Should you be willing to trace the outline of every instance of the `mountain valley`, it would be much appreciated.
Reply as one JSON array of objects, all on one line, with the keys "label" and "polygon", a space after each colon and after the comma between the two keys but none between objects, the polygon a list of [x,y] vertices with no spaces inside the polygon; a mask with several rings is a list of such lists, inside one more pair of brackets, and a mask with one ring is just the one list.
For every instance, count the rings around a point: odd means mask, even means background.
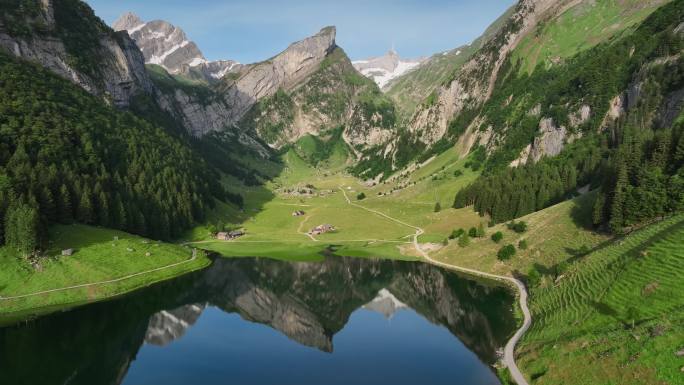
[{"label": "mountain valley", "polygon": [[[325,26],[269,58],[252,64],[228,59],[209,61],[177,21],[145,20],[128,11],[109,27],[81,0],[3,0],[0,5],[0,242],[0,323],[4,324],[112,297],[195,270],[226,277],[237,274],[226,260],[247,256],[298,262],[320,262],[338,269],[335,258],[354,257],[375,268],[376,258],[439,263],[520,280],[528,288],[532,325],[514,350],[518,365],[528,384],[681,384],[682,301],[684,201],[684,0],[519,0],[473,42],[423,58],[404,59],[393,49],[382,56],[352,60],[339,44],[336,26]],[[369,290],[354,304],[388,315],[406,306],[425,307],[412,293],[422,290],[429,296],[440,277],[397,287],[392,293]],[[331,330],[340,331],[343,325],[326,326],[306,345],[332,350]],[[221,308],[239,308],[238,295],[226,283],[226,295],[211,301]],[[162,342],[178,331],[163,326],[170,318],[155,315],[160,331],[145,338]],[[277,281],[280,263],[264,260],[267,282]],[[279,283],[296,289],[298,282],[314,282],[320,276],[312,274]],[[496,370],[502,384],[516,382],[501,365]],[[282,332],[295,340],[311,337],[294,329]],[[439,315],[452,328],[456,310]],[[283,294],[277,301],[304,306]],[[177,313],[195,322],[203,309],[194,314]],[[525,316],[515,307],[518,325]],[[487,345],[488,357],[499,346]]]}]

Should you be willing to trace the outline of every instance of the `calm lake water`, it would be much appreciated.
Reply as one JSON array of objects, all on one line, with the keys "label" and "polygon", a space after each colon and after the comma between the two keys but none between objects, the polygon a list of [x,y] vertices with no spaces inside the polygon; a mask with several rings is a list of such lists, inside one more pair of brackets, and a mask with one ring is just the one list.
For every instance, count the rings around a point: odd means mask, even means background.
[{"label": "calm lake water", "polygon": [[0,329],[0,384],[268,384],[373,384],[446,384],[481,385],[500,384],[490,365],[497,360],[496,353],[516,327],[512,312],[513,298],[506,289],[482,284],[433,266],[421,263],[331,257],[318,263],[294,263],[260,259],[218,259],[208,269],[139,291],[123,298],[45,317],[19,325]]}]

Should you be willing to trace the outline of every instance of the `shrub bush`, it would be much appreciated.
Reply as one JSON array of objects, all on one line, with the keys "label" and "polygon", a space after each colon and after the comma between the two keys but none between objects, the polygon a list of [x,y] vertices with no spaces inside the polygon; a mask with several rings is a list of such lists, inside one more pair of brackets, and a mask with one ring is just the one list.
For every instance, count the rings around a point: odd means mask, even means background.
[{"label": "shrub bush", "polygon": [[499,260],[503,261],[508,260],[513,257],[516,253],[516,248],[512,245],[510,244],[503,247],[498,251],[497,256]]}]

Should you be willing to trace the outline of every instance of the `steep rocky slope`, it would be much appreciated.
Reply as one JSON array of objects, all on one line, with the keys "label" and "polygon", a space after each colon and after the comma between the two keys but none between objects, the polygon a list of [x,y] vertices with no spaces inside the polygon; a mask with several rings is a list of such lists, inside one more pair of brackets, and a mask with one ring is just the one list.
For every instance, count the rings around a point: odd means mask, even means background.
[{"label": "steep rocky slope", "polygon": [[570,1],[566,0],[522,0],[516,6],[514,11],[500,31],[489,41],[466,63],[462,67],[451,81],[438,88],[434,99],[416,111],[409,126],[423,144],[432,145],[445,135],[449,124],[453,118],[467,109],[474,109],[489,98],[494,88],[499,71],[506,58],[524,36],[533,30],[539,21],[548,16],[548,12],[559,12]]},{"label": "steep rocky slope", "polygon": [[241,67],[238,72],[230,73],[214,85],[208,85],[189,82],[183,77],[169,75],[163,69],[154,71],[154,79],[160,90],[157,99],[162,107],[169,112],[196,136],[202,136],[208,133],[220,131],[237,126],[245,114],[261,99],[273,96],[279,89],[291,89],[313,72],[317,70],[321,63],[335,48],[335,27],[326,27],[315,35],[292,44],[287,49],[270,59],[262,62]]},{"label": "steep rocky slope", "polygon": [[[508,58],[514,63],[520,60],[525,60],[524,68],[534,68],[537,62],[528,63],[538,57],[538,52],[530,59],[530,45],[545,52],[555,50],[570,57],[580,50],[597,44],[624,30],[643,18],[667,0],[642,2],[626,1],[612,4],[612,10],[620,15],[621,23],[612,23],[616,20],[609,18],[601,19],[597,17],[601,5],[589,0],[523,0],[518,3],[504,27],[465,64],[452,81],[439,88],[435,99],[418,110],[412,118],[411,129],[418,134],[421,142],[430,145],[442,138],[447,132],[450,123],[468,110],[475,110],[490,97],[501,75],[500,70]],[[593,21],[603,27],[593,24],[593,28],[604,31],[599,37],[573,30],[578,24],[584,28],[584,24]],[[561,57],[547,54],[545,64],[550,65],[559,64]],[[490,144],[491,137],[485,134],[480,136],[477,142],[484,144]],[[544,131],[547,126],[540,117],[540,132]],[[452,127],[457,132],[464,127]],[[545,45],[551,47],[563,47],[544,49]]]},{"label": "steep rocky slope", "polygon": [[[380,148],[394,147],[389,154],[385,151],[365,153],[361,164],[355,170],[359,175],[370,177],[382,173],[387,174],[406,165],[407,160],[417,157],[421,152],[427,156],[441,152],[455,144],[463,157],[473,148],[482,145],[489,155],[500,149],[528,138],[521,148],[527,146],[513,165],[524,163],[529,158],[534,160],[559,154],[565,144],[575,140],[580,136],[576,131],[594,117],[596,106],[589,106],[580,99],[573,100],[563,108],[563,119],[557,105],[530,105],[520,97],[539,98],[550,96],[545,89],[534,90],[534,94],[522,92],[523,78],[540,62],[542,69],[561,67],[572,57],[612,38],[629,35],[642,20],[668,0],[607,2],[599,3],[592,0],[521,0],[494,25],[482,39],[482,45],[445,80],[431,91],[419,104],[407,122],[408,137],[396,137]],[[422,74],[421,68],[431,65],[429,61],[410,74],[396,80],[389,93],[403,110],[411,109],[413,100],[405,95],[425,95],[431,83],[426,81],[423,88],[415,79]],[[516,112],[510,119],[502,119],[501,110],[511,106],[523,106],[527,106],[522,115]],[[522,117],[526,117],[523,131],[519,122]],[[410,156],[401,155],[417,148]],[[555,109],[552,117],[548,112],[549,108]],[[495,93],[497,102],[489,101]],[[534,131],[528,130],[533,121]]]},{"label": "steep rocky slope", "polygon": [[437,53],[428,58],[413,70],[391,80],[386,87],[386,92],[396,104],[398,112],[402,122],[411,118],[417,107],[423,103],[429,106],[437,95],[436,88],[450,81],[461,67],[487,42],[503,27],[515,8],[511,7],[488,27],[482,35],[471,43],[443,52]]},{"label": "steep rocky slope", "polygon": [[307,135],[324,136],[337,128],[342,128],[342,138],[354,151],[360,151],[371,145],[383,142],[392,137],[395,120],[393,105],[379,90],[374,83],[357,72],[342,49],[337,48],[318,65],[314,72],[300,83],[291,88],[283,87],[274,95],[260,101],[243,119],[240,124],[241,128],[252,130],[274,147],[281,147],[286,144],[294,142]]},{"label": "steep rocky slope", "polygon": [[16,0],[8,0],[0,3],[0,47],[18,57],[37,62],[54,72],[72,81],[94,95],[100,96],[112,104],[122,107],[128,106],[135,95],[142,93],[151,93],[152,84],[145,70],[141,53],[126,33],[115,33],[96,17],[88,6],[77,0],[43,0],[32,2],[24,2]]}]

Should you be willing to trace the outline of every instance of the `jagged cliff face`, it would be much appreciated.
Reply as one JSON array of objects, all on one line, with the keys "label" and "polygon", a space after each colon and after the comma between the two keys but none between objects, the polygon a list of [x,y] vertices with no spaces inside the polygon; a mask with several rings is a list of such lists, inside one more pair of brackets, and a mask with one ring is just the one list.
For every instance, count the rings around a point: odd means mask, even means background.
[{"label": "jagged cliff face", "polygon": [[257,133],[249,131],[244,124],[237,125],[245,115],[259,100],[273,96],[279,90],[293,88],[319,68],[320,64],[335,47],[335,27],[326,27],[315,35],[293,44],[276,56],[266,61],[241,67],[235,72],[231,72],[215,85],[198,94],[188,91],[187,87],[162,87],[157,98],[164,109],[171,112],[194,135],[201,136],[211,132],[237,127],[241,135]]},{"label": "jagged cliff face", "polygon": [[[594,46],[625,29],[668,1],[666,0],[634,1],[628,0],[615,4],[599,4],[591,0],[520,0],[504,24],[473,56],[456,74],[453,79],[437,89],[434,98],[420,107],[411,119],[410,127],[416,139],[429,146],[447,135],[450,123],[467,113],[475,116],[459,140],[457,148],[465,155],[475,145],[482,145],[491,153],[505,140],[509,127],[491,126],[485,111],[474,115],[491,97],[497,86],[497,80],[507,74],[501,68],[510,58],[512,65],[520,64],[523,71],[533,71],[535,64],[543,64],[547,67],[562,64],[569,57],[585,48]],[[541,157],[558,155],[564,146],[580,137],[575,128],[581,126],[593,116],[590,107],[577,100],[577,111],[568,111],[568,124],[559,125],[546,116],[537,116],[539,120],[537,136],[511,165],[516,166],[529,160],[538,161]],[[580,18],[582,23],[587,23],[587,15],[596,15],[594,22],[600,24],[594,29],[602,31],[600,36],[575,37],[562,51],[557,47],[562,44],[553,40],[558,30],[576,34],[569,20]],[[618,22],[602,15],[604,7],[612,7],[612,12],[620,12],[625,19]],[[615,99],[613,108],[616,115],[621,107],[621,102]],[[508,99],[505,104],[517,103],[517,100]],[[551,32],[549,25],[558,28]]]},{"label": "jagged cliff face", "polygon": [[394,121],[394,110],[390,101],[382,95],[374,83],[357,72],[342,49],[336,48],[319,63],[316,69],[298,84],[290,89],[282,88],[274,95],[263,99],[246,114],[239,126],[254,131],[272,146],[277,148],[296,141],[306,135],[323,137],[332,130],[343,127],[342,138],[353,151],[360,151],[368,146],[387,140],[392,136]]},{"label": "jagged cliff face", "polygon": [[[65,0],[41,0],[38,7],[32,10],[20,9],[7,10],[0,18],[0,47],[18,57],[37,62],[59,75],[71,80],[92,94],[102,97],[107,101],[119,107],[127,107],[134,96],[140,93],[150,93],[153,87],[144,67],[142,57],[134,42],[124,33],[115,33],[94,16],[89,8],[80,2]],[[64,37],[78,35],[77,41]]]},{"label": "jagged cliff face", "polygon": [[322,62],[336,47],[335,39],[336,33],[335,27],[326,27],[313,36],[292,44],[285,51],[266,61],[251,65],[235,80],[228,80],[224,82],[222,91],[231,103],[234,117],[237,121],[260,99],[274,95],[280,89],[288,90],[294,87],[308,76],[317,70]]},{"label": "jagged cliff face", "polygon": [[[159,107],[195,136],[200,137],[213,132],[229,132],[238,142],[249,146],[266,156],[269,151],[253,138],[259,136],[275,148],[293,142],[307,134],[318,135],[338,126],[347,125],[344,137],[353,148],[364,148],[367,144],[388,140],[391,135],[392,118],[373,107],[373,103],[360,103],[358,97],[377,90],[363,81],[344,54],[336,56],[335,27],[327,27],[310,37],[294,43],[282,52],[266,61],[244,66],[231,61],[208,62],[195,44],[190,41],[182,30],[164,21],[145,22],[132,13],[124,14],[114,25],[116,33],[99,20],[87,5],[77,0],[36,0],[36,9],[7,7],[0,19],[0,47],[15,55],[37,62],[119,107],[129,107],[136,95],[144,94],[155,100]],[[282,115],[268,103],[280,90],[293,99],[293,108]],[[145,63],[158,69],[146,68]],[[266,102],[254,108],[262,100]]]},{"label": "jagged cliff face", "polygon": [[418,109],[411,120],[410,128],[416,134],[420,141],[428,145],[433,144],[444,136],[451,120],[466,109],[473,109],[485,102],[491,94],[495,85],[498,74],[503,62],[524,36],[533,31],[539,21],[549,17],[551,13],[559,13],[577,1],[567,0],[521,0],[506,23],[461,69],[451,81],[436,89],[436,98],[433,102]]},{"label": "jagged cliff face", "polygon": [[163,20],[157,20],[145,22],[136,15],[130,12],[123,15],[112,25],[116,31],[126,31],[134,39],[144,56],[146,63],[159,65],[172,74],[182,74],[194,78],[199,78],[208,82],[214,82],[219,80],[230,73],[239,72],[243,68],[241,64],[231,60],[208,61],[194,42],[190,41],[183,30]]}]

